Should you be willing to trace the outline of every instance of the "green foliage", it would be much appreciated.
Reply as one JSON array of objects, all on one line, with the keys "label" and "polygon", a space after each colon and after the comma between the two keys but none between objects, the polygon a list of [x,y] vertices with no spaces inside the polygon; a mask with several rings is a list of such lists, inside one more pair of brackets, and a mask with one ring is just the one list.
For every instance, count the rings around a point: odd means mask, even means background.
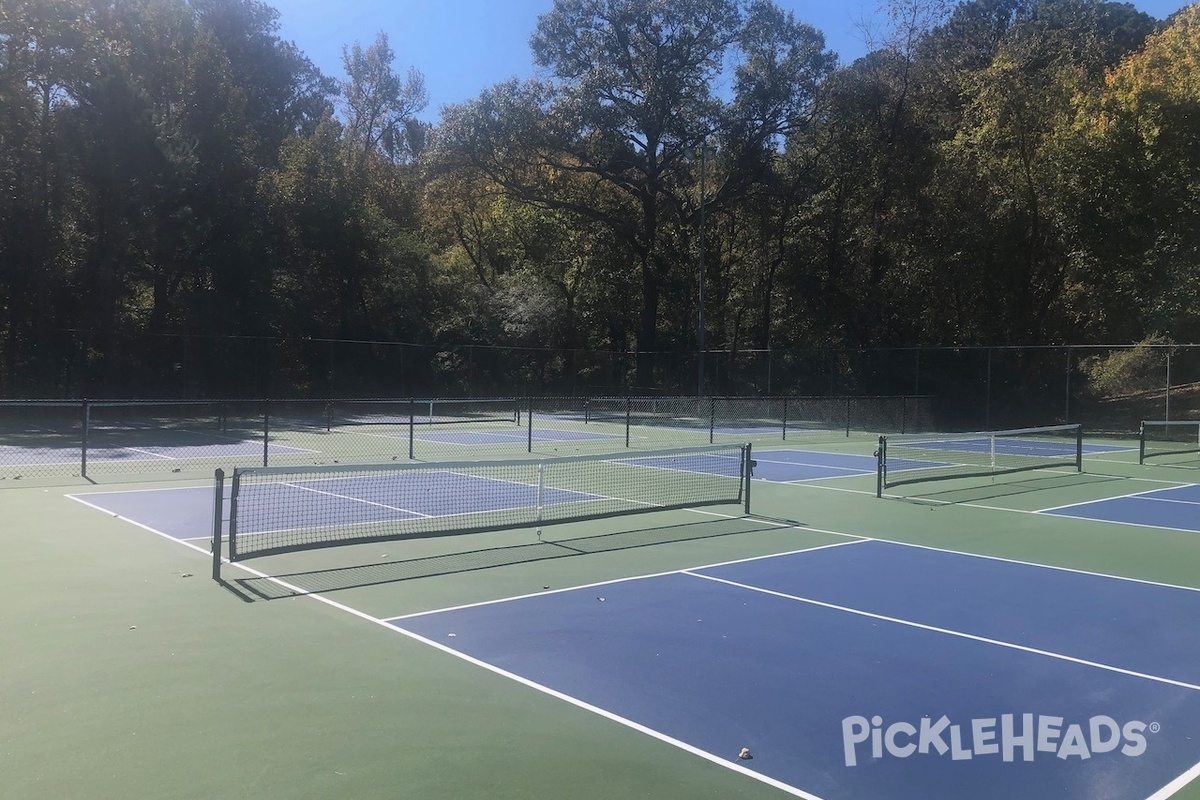
[{"label": "green foliage", "polygon": [[1115,350],[1107,355],[1090,356],[1082,360],[1079,367],[1082,374],[1086,376],[1089,388],[1096,397],[1111,398],[1126,396],[1140,392],[1160,389],[1166,384],[1165,367],[1170,341],[1163,336],[1155,334],[1139,342],[1131,348]]},{"label": "green foliage", "polygon": [[1079,313],[1102,323],[1112,336],[1137,338],[1149,331],[1161,331],[1177,340],[1194,340],[1200,333],[1200,312],[1196,312],[1200,218],[1200,28],[1200,10],[1193,5],[1173,17],[1169,24],[1147,39],[1143,50],[1130,54],[1110,71],[1103,86],[1091,93],[1079,93],[1075,99],[1076,117],[1064,140],[1069,162],[1063,165],[1062,180],[1072,202],[1077,252],[1071,282],[1084,303]]}]

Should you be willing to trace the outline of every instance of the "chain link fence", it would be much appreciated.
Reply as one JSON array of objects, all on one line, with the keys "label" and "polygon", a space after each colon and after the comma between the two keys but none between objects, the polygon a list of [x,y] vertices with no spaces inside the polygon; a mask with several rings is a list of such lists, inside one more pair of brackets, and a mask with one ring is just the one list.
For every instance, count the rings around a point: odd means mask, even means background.
[{"label": "chain link fence", "polygon": [[487,397],[553,395],[571,398],[717,397],[780,398],[928,397],[928,427],[944,430],[991,429],[1079,422],[1092,431],[1135,433],[1141,419],[1183,419],[1200,414],[1200,344],[1175,344],[1157,339],[1131,346],[939,347],[707,351],[699,373],[696,352],[637,353],[593,350],[220,336],[118,336],[102,342],[82,331],[57,331],[53,344],[31,363],[0,357],[0,398],[206,398]]},{"label": "chain link fence", "polygon": [[465,460],[517,458],[527,454],[560,455],[615,452],[624,449],[659,449],[717,443],[819,443],[928,429],[932,423],[930,397],[596,397],[262,400],[0,401],[0,485],[28,485],[31,481],[73,479],[94,483],[209,477],[216,468],[384,463],[415,460]]}]

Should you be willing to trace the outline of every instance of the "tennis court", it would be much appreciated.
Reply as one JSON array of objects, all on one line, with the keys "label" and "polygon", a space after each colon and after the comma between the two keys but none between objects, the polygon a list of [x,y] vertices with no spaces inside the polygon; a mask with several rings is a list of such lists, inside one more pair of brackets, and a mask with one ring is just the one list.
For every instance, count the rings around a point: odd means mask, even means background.
[{"label": "tennis court", "polygon": [[[225,437],[219,438],[200,433],[173,433],[168,436],[141,437],[146,440],[137,445],[92,443],[87,457],[92,464],[121,464],[130,462],[208,460],[227,458],[261,457],[264,449],[262,443]],[[79,464],[79,448],[72,446],[26,446],[4,445],[0,447],[0,461],[13,468],[67,465],[73,466]],[[272,443],[267,446],[268,452],[278,456],[303,454],[313,452],[302,448]]]},{"label": "tennis court", "polygon": [[[1139,464],[1138,442],[1086,440],[1066,449],[972,438],[969,445],[933,441],[888,437],[888,468],[903,480],[881,492],[880,444],[871,440],[714,446],[671,451],[508,459],[484,467],[466,462],[245,467],[227,480],[5,490],[15,525],[3,615],[28,645],[10,670],[12,711],[0,729],[19,768],[13,785],[19,796],[500,797],[980,798],[1200,798],[1200,534],[1200,488],[1174,465]],[[221,583],[208,580],[214,531],[234,560],[220,565]],[[1017,468],[1007,457],[1040,459],[1040,469]]]}]

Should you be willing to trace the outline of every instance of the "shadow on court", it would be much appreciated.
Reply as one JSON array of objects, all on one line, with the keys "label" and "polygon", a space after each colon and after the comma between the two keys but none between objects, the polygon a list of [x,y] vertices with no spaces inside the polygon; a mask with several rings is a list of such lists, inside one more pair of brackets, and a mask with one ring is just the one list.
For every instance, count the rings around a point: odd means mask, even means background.
[{"label": "shadow on court", "polygon": [[[1034,477],[1028,477],[1029,473],[1022,473],[1022,477],[1005,479],[1004,475],[997,475],[991,483],[961,488],[944,488],[937,491],[912,492],[905,494],[887,494],[888,497],[916,503],[951,504],[976,502],[1037,492],[1111,482],[1127,482],[1129,478],[1120,476],[1089,473],[1075,473]],[[927,484],[932,490],[937,484]]]},{"label": "shadow on court", "polygon": [[274,574],[270,577],[222,578],[220,583],[247,602],[281,599],[315,593],[327,593],[415,579],[449,575],[554,559],[750,533],[761,534],[764,526],[749,519],[720,519],[569,538],[552,538],[552,529],[539,541],[526,544],[500,546],[418,558],[392,560],[370,564]]}]

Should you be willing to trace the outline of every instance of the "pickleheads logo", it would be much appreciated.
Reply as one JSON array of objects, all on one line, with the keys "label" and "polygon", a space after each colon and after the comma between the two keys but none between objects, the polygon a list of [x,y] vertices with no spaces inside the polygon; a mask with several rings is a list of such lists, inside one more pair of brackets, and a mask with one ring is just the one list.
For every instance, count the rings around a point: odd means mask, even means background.
[{"label": "pickleheads logo", "polygon": [[1116,752],[1128,757],[1140,757],[1147,749],[1146,733],[1157,733],[1159,724],[1130,721],[1121,724],[1108,715],[1093,716],[1088,720],[1066,724],[1064,717],[1026,713],[1020,715],[1005,714],[998,717],[972,719],[960,725],[943,716],[936,720],[926,716],[916,724],[900,721],[885,725],[882,717],[849,716],[842,720],[842,736],[846,767],[855,767],[859,762],[859,746],[874,759],[882,759],[886,755],[904,759],[915,754],[947,756],[956,761],[998,755],[1005,763],[1019,759],[1031,763],[1039,753],[1065,760],[1072,758],[1086,760],[1095,755]]}]

